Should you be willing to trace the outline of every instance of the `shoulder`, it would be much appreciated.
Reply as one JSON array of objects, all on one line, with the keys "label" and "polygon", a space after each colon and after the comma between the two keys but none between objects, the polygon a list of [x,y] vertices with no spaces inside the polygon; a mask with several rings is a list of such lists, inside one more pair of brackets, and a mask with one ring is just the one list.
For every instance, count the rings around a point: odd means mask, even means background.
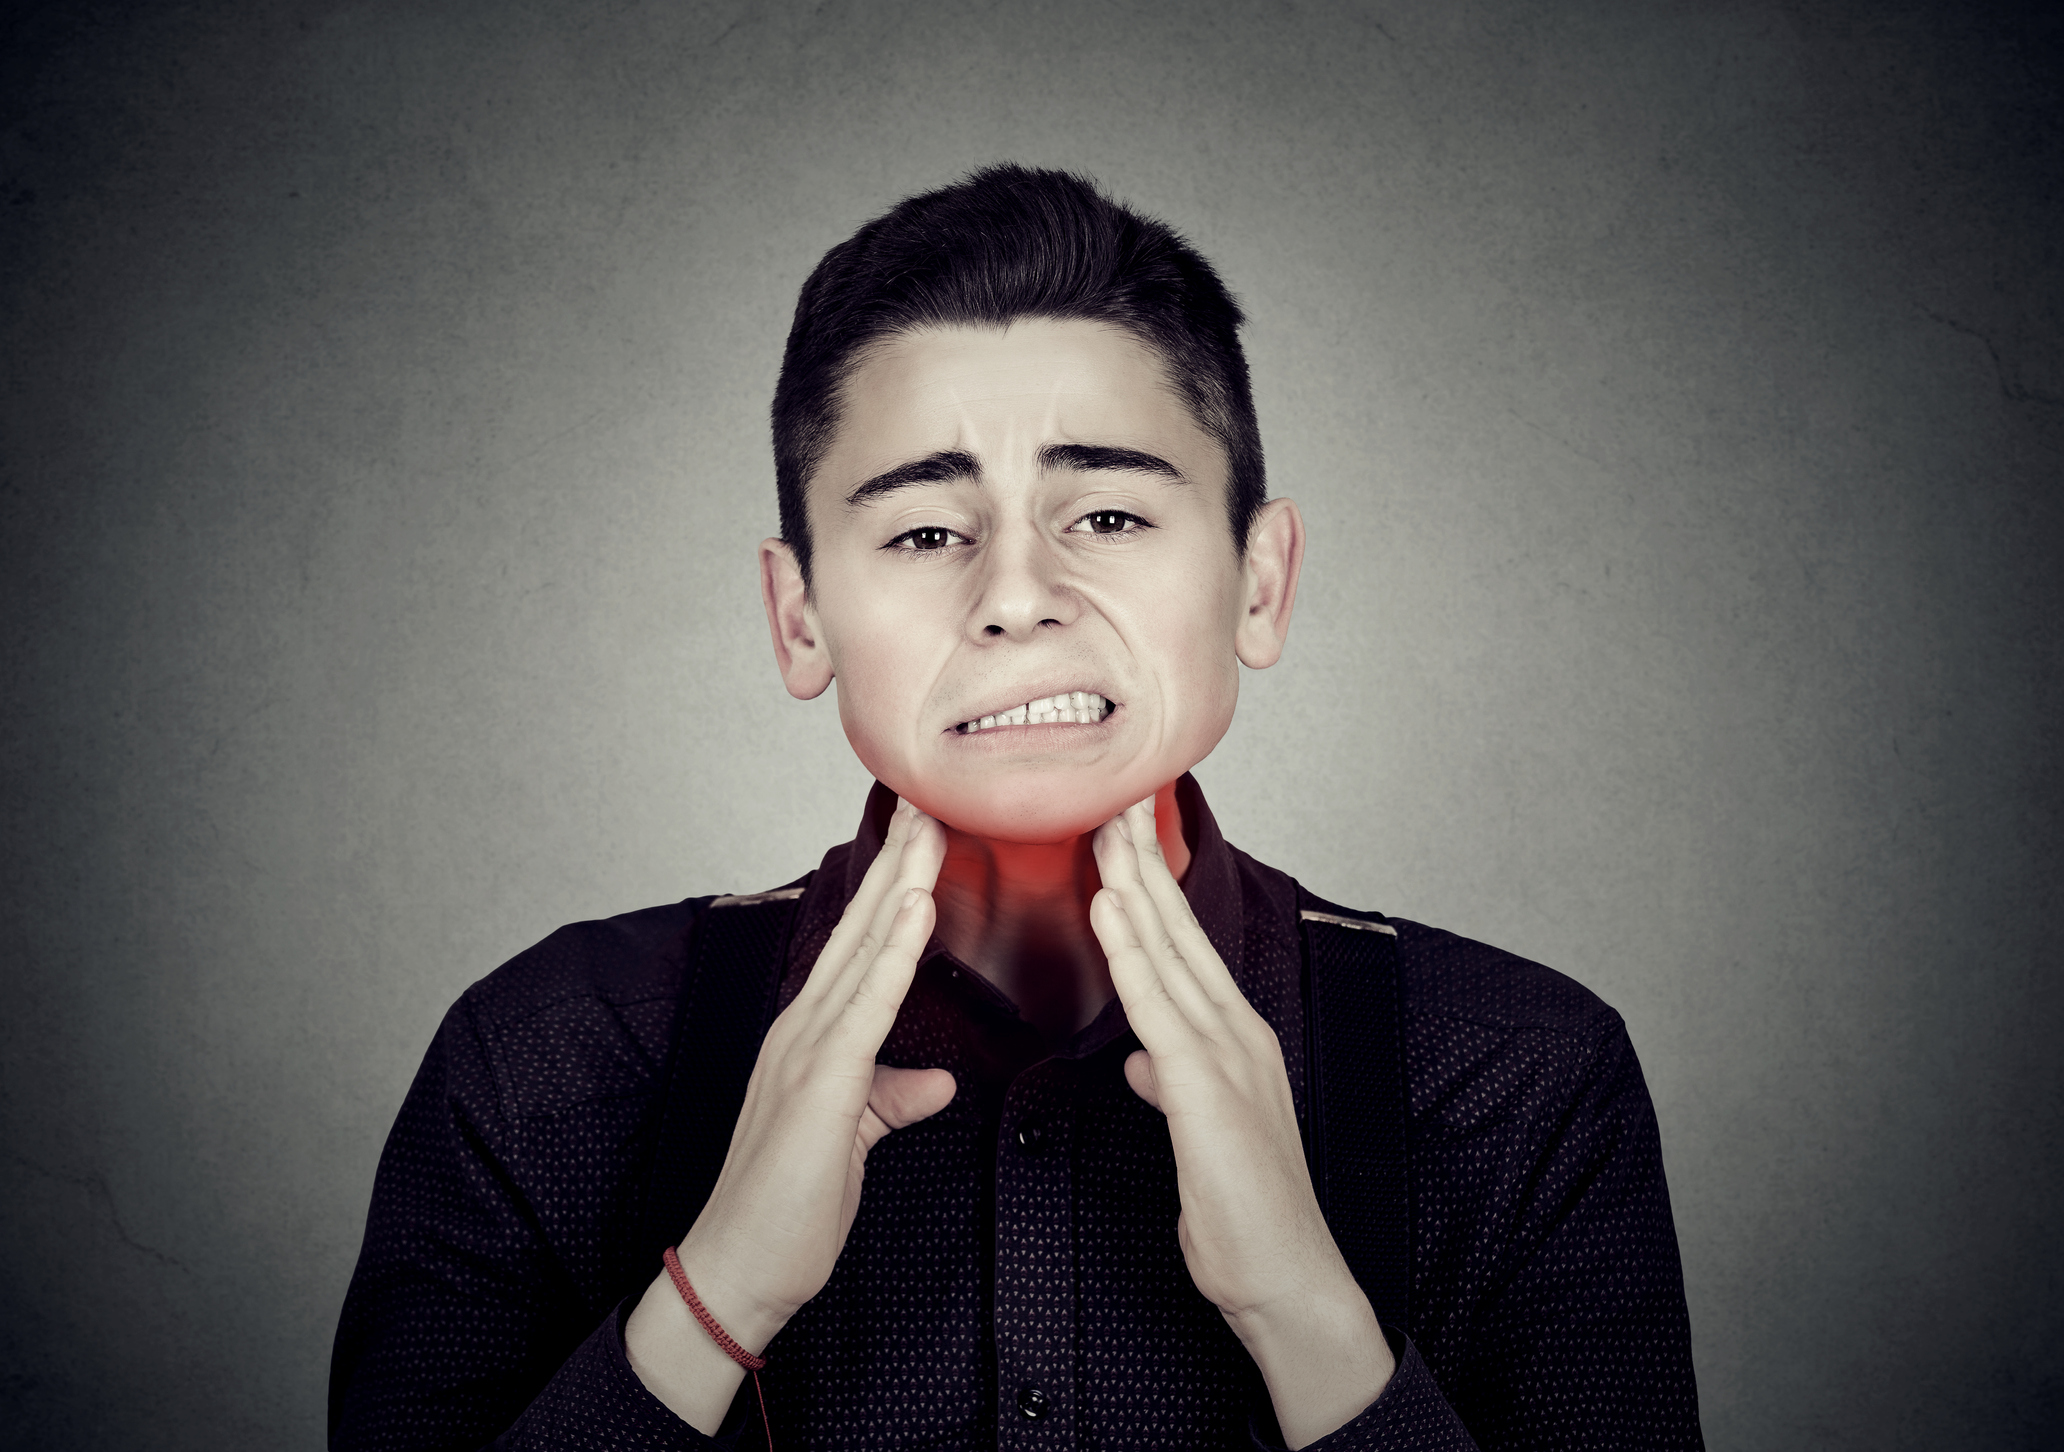
[{"label": "shoulder", "polygon": [[519,953],[467,989],[460,1000],[477,1023],[502,1031],[573,1002],[592,1001],[622,1006],[678,994],[690,928],[712,899],[704,897],[566,925]]},{"label": "shoulder", "polygon": [[1410,920],[1328,903],[1305,892],[1300,907],[1380,925],[1394,935],[1404,1022],[1406,1076],[1415,1121],[1475,1133],[1493,1125],[1558,1123],[1580,1098],[1602,1083],[1639,1083],[1639,1073],[1621,1016],[1589,988],[1561,972],[1492,945]]},{"label": "shoulder", "polygon": [[600,1098],[647,1093],[663,1070],[686,969],[691,929],[711,899],[698,898],[563,926],[467,988],[447,1019],[445,1032],[464,1034],[485,1062],[504,1114],[513,1121],[560,1111]]},{"label": "shoulder", "polygon": [[1588,1037],[1620,1028],[1619,1016],[1589,989],[1560,972],[1488,944],[1376,910],[1346,907],[1319,897],[1285,873],[1234,849],[1250,919],[1281,923],[1274,931],[1295,936],[1303,910],[1375,924],[1390,931],[1397,945],[1399,974],[1406,1015],[1465,1020],[1493,1029],[1559,1032]]},{"label": "shoulder", "polygon": [[1400,970],[1408,1014],[1466,1021],[1501,1030],[1564,1033],[1588,1039],[1620,1030],[1619,1014],[1583,984],[1553,969],[1487,944],[1405,919],[1386,918],[1397,934]]},{"label": "shoulder", "polygon": [[448,1053],[487,1061],[504,1114],[514,1120],[560,1111],[601,1098],[648,1093],[664,1075],[697,926],[710,912],[798,895],[808,876],[791,885],[748,897],[700,897],[563,926],[471,985],[454,1005],[440,1033]]},{"label": "shoulder", "polygon": [[1604,1114],[1598,1105],[1646,1095],[1622,1017],[1591,990],[1558,971],[1487,944],[1411,921],[1392,918],[1399,947],[1409,1093],[1416,1123],[1434,1136],[1516,1135],[1519,1144],[1567,1131],[1572,1122]]}]

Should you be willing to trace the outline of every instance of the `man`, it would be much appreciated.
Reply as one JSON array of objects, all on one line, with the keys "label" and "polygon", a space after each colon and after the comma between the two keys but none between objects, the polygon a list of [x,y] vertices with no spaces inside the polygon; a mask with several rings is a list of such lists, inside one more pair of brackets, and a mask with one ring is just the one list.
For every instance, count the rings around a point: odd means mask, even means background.
[{"label": "man", "polygon": [[[564,930],[467,991],[442,1028],[388,1142],[332,1368],[333,1447],[1061,1446],[1415,1448],[1700,1446],[1682,1288],[1652,1109],[1619,1018],[1570,980],[1480,945],[1401,921],[1315,909],[1292,880],[1226,846],[1189,772],[1229,727],[1240,670],[1274,664],[1289,627],[1305,537],[1295,504],[1266,497],[1234,301],[1182,239],[1069,176],[1002,166],[902,204],[829,253],[803,289],[773,409],[783,536],[761,546],[763,595],[784,684],[805,699],[835,684],[847,738],[878,782],[855,840],[768,901],[703,899]],[[1404,1194],[1388,1233],[1343,1199],[1321,1208],[1309,1162],[1359,1155],[1346,1099],[1318,1126],[1312,1087],[1350,1061],[1367,1083],[1399,1082]],[[1395,953],[1403,1040],[1323,1043],[1311,1033],[1311,921]],[[1378,1240],[1409,1270],[1406,1324],[1383,1324],[1343,1247]],[[725,956],[712,946],[743,914],[782,912],[774,948]],[[670,1207],[663,1189],[708,1144],[703,1186]],[[712,1021],[712,992],[769,1010]],[[740,1099],[724,1093],[727,1063],[752,1064]]]}]

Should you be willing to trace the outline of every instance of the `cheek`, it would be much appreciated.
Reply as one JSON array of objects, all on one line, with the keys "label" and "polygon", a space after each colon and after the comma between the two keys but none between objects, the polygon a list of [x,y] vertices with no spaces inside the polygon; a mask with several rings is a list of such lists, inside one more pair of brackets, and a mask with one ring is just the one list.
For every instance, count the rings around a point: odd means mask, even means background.
[{"label": "cheek", "polygon": [[1179,713],[1172,725],[1170,745],[1192,766],[1211,752],[1226,733],[1234,716],[1240,683],[1238,661],[1229,654],[1189,662],[1190,668],[1183,683]]},{"label": "cheek", "polygon": [[834,680],[841,725],[854,751],[875,776],[882,777],[907,736],[901,704],[893,691],[898,677],[893,661],[884,659],[878,650],[834,652]]},{"label": "cheek", "polygon": [[841,723],[851,747],[870,772],[885,783],[908,776],[907,763],[922,722],[926,719],[925,698],[938,669],[928,639],[907,622],[878,609],[870,612],[849,611],[849,628],[827,634]]},{"label": "cheek", "polygon": [[879,698],[842,675],[835,679],[840,722],[850,746],[861,761],[878,780],[883,776],[887,738],[877,717],[867,708],[879,706]]},{"label": "cheek", "polygon": [[1228,730],[1237,704],[1240,668],[1232,646],[1233,628],[1225,622],[1225,609],[1216,609],[1207,620],[1173,630],[1157,643],[1156,652],[1166,664],[1163,749],[1171,756],[1188,757],[1185,767],[1207,755]]}]

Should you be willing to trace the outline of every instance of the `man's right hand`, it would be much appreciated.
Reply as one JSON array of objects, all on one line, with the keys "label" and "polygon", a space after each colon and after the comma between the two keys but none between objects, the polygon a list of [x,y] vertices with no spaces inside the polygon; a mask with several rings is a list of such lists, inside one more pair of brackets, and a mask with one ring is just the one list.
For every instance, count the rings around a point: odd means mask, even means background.
[{"label": "man's right hand", "polygon": [[[944,858],[945,836],[937,822],[902,802],[891,820],[886,840],[795,1000],[776,1019],[763,1042],[718,1180],[703,1210],[678,1249],[683,1268],[710,1314],[747,1350],[756,1354],[828,1280],[857,1211],[866,1154],[886,1133],[939,1112],[953,1097],[956,1082],[946,1069],[896,1069],[873,1062],[905,995],[936,918],[931,891]],[[715,1432],[744,1374],[695,1322],[664,1270],[656,1276],[625,1327],[631,1366],[652,1393],[701,1432]]]}]

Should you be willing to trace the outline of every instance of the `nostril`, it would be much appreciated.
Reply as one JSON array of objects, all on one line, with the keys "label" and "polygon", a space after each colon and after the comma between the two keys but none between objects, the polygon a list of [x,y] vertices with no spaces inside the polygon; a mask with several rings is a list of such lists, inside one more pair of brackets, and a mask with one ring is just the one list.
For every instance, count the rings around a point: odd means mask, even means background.
[{"label": "nostril", "polygon": [[985,626],[985,634],[992,636],[1001,635],[1005,633],[1003,627],[993,624]]}]

